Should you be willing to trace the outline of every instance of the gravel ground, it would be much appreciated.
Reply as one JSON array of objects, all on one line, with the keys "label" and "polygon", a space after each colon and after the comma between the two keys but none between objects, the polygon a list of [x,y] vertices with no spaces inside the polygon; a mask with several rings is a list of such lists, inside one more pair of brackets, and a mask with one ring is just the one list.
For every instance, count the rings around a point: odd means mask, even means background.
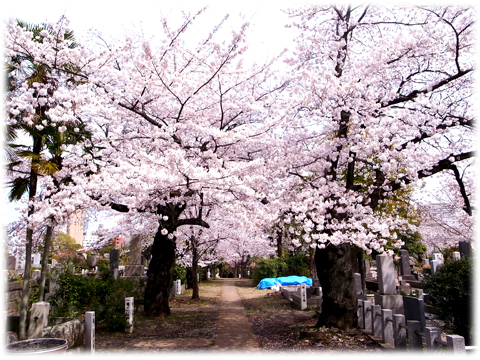
[{"label": "gravel ground", "polygon": [[241,297],[254,333],[257,337],[260,347],[266,351],[329,351],[333,352],[340,351],[348,352],[353,351],[363,351],[378,352],[383,348],[357,328],[350,331],[341,331],[337,329],[315,327],[317,316],[315,309],[299,310],[295,307],[284,297],[282,293],[271,290],[257,290],[251,283],[245,282],[238,285],[238,291]]},{"label": "gravel ground", "polygon": [[[382,352],[382,347],[359,330],[343,331],[329,328],[316,328],[316,309],[301,311],[293,307],[281,293],[270,290],[257,290],[251,280],[236,280],[237,288],[253,331],[262,349],[267,352],[281,351],[360,352]],[[100,327],[96,332],[96,352],[120,352],[127,351],[142,352],[181,351],[210,352],[214,342],[222,289],[222,281],[201,282],[200,293],[201,301],[191,301],[191,289],[170,302],[172,315],[167,317],[145,318],[139,313],[135,315],[135,327],[133,333],[108,333]],[[437,321],[435,325],[441,327],[442,323]]]}]

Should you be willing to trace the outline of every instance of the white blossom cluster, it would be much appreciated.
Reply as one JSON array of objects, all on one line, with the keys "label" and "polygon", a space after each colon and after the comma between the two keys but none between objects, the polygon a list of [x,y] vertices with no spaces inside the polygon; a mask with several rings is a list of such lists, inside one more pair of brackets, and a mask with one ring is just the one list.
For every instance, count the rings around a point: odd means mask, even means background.
[{"label": "white blossom cluster", "polygon": [[[125,221],[133,232],[155,233],[159,225],[162,234],[184,245],[192,234],[199,239],[220,239],[215,256],[234,257],[264,255],[271,252],[265,233],[284,213],[292,214],[283,222],[293,221],[302,228],[290,227],[293,246],[321,247],[349,243],[367,251],[384,251],[386,244],[401,246],[396,233],[412,224],[390,205],[399,197],[408,202],[408,195],[417,180],[437,171],[438,164],[461,162],[474,149],[472,97],[473,91],[471,10],[452,7],[435,9],[370,7],[354,9],[317,7],[291,11],[293,25],[302,31],[295,48],[287,55],[283,72],[273,71],[269,63],[245,66],[242,59],[247,46],[246,24],[228,38],[218,37],[224,22],[194,46],[186,41],[193,18],[189,18],[175,31],[164,20],[161,41],[152,41],[137,33],[102,48],[82,44],[73,48],[62,36],[69,28],[65,17],[41,32],[41,42],[11,19],[5,26],[5,57],[7,61],[19,55],[47,68],[52,81],[28,83],[30,63],[20,63],[12,78],[19,86],[6,97],[6,124],[32,126],[40,131],[53,122],[61,133],[80,118],[92,135],[80,143],[62,146],[63,167],[53,175],[41,177],[41,190],[31,202],[36,210],[27,223],[39,233],[48,218],[62,224],[78,208],[106,209],[118,204],[129,211]],[[157,209],[173,204],[186,206],[183,216],[199,217],[200,207],[210,228],[200,230],[184,226],[173,232],[162,226],[172,219]],[[37,119],[39,109],[48,105],[48,123]],[[57,187],[55,180],[71,179]]]}]

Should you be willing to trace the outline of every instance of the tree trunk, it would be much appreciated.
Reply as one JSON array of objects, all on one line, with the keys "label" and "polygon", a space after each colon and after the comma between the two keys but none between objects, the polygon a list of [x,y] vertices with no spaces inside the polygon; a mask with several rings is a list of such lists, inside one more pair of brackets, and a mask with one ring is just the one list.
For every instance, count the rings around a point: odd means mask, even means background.
[{"label": "tree trunk", "polygon": [[198,271],[198,254],[196,242],[196,239],[192,238],[191,240],[192,250],[192,265],[191,269],[192,273],[192,300],[199,300],[199,288],[198,275],[197,277]]},{"label": "tree trunk", "polygon": [[165,227],[171,234],[176,228],[159,226],[152,247],[152,256],[147,273],[147,282],[145,290],[144,305],[144,311],[148,316],[170,315],[170,310],[168,301],[170,290],[170,283],[173,273],[175,262],[175,255],[176,247],[175,238],[169,239],[167,235],[162,235],[161,231]]},{"label": "tree trunk", "polygon": [[337,246],[329,245],[324,249],[317,248],[315,254],[315,263],[319,280],[321,285],[323,294],[322,311],[320,315],[316,326],[336,327],[343,330],[347,330],[357,326],[357,301],[355,293],[355,285],[351,257],[351,244],[342,244]]},{"label": "tree trunk", "polygon": [[33,229],[27,229],[27,238],[25,256],[25,267],[23,277],[23,286],[20,307],[19,332],[19,340],[25,340],[27,337],[27,326],[28,304],[30,285],[31,260],[32,252],[32,247]]},{"label": "tree trunk", "polygon": [[278,258],[282,258],[283,256],[283,246],[282,242],[283,238],[282,239],[283,233],[281,230],[278,230],[276,234],[277,238],[277,242],[276,240],[277,246],[277,256]]},{"label": "tree trunk", "polygon": [[[23,286],[20,307],[19,332],[19,340],[25,340],[27,337],[27,326],[28,304],[30,285],[31,259],[33,243],[33,230],[29,228],[27,223],[26,240],[25,263],[25,268],[23,276]],[[29,200],[33,201],[36,195],[38,176],[32,165],[30,169],[29,192]],[[40,154],[42,146],[42,142],[34,138],[33,153]],[[35,213],[35,209],[33,205],[30,205],[27,215],[28,218]]]},{"label": "tree trunk", "polygon": [[48,261],[51,244],[53,230],[52,226],[48,225],[47,228],[45,239],[43,255],[42,267],[39,288],[39,301],[44,301],[45,287],[46,277],[47,275]]}]

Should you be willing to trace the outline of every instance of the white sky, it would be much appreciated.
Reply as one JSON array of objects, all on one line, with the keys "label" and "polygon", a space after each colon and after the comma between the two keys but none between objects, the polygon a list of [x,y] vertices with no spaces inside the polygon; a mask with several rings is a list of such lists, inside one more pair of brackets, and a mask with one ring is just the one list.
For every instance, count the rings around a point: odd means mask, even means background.
[{"label": "white sky", "polygon": [[205,0],[142,0],[128,1],[96,0],[70,1],[38,0],[8,1],[2,12],[4,18],[14,17],[30,23],[56,22],[63,14],[70,20],[70,27],[75,33],[78,40],[90,29],[100,30],[106,38],[109,34],[116,35],[122,35],[126,30],[141,29],[148,35],[154,34],[159,26],[161,17],[166,16],[170,21],[178,17],[182,11],[194,14],[208,4],[208,11],[199,18],[206,26],[205,31],[209,31],[228,12],[234,19],[239,12],[245,17],[245,21],[250,21],[252,33],[248,41],[255,52],[256,57],[261,56],[273,56],[279,53],[293,38],[292,31],[284,28],[286,16],[280,9],[291,7],[295,7],[308,2],[301,0],[290,1],[284,0],[243,0],[237,1],[225,0],[221,1]]}]

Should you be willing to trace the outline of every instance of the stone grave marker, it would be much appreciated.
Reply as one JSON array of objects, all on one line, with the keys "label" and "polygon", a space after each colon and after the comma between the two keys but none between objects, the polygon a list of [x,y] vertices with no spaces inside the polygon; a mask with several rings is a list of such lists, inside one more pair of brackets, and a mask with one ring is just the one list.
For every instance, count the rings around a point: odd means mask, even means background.
[{"label": "stone grave marker", "polygon": [[36,269],[32,271],[32,278],[33,280],[38,279],[41,277],[41,270]]},{"label": "stone grave marker", "polygon": [[48,323],[48,319],[50,308],[50,303],[42,301],[32,304],[30,319],[27,335],[27,339],[32,339],[41,338],[43,329],[47,327]]},{"label": "stone grave marker", "polygon": [[394,271],[394,267],[393,258],[385,254],[376,255],[377,271],[379,290],[379,295],[392,295],[396,294],[396,289]]},{"label": "stone grave marker", "polygon": [[402,296],[397,294],[395,279],[395,269],[393,261],[393,257],[386,254],[381,254],[376,256],[378,287],[378,292],[374,296],[375,305],[379,305],[383,308],[388,309],[400,309],[403,307]]},{"label": "stone grave marker", "polygon": [[89,311],[85,313],[85,350],[90,353],[95,353],[95,312],[93,311]]},{"label": "stone grave marker", "polygon": [[303,282],[300,286],[300,306],[301,310],[305,310],[307,307],[307,297],[306,284],[304,283]]},{"label": "stone grave marker", "polygon": [[35,267],[41,267],[41,255],[39,253],[35,253],[34,255],[33,253],[33,258],[32,265],[30,266]]},{"label": "stone grave marker", "polygon": [[13,255],[9,255],[7,259],[7,270],[15,270],[16,266],[16,257]]},{"label": "stone grave marker", "polygon": [[410,264],[410,259],[409,255],[408,250],[403,249],[401,250],[400,251],[400,275],[410,275],[412,274]]},{"label": "stone grave marker", "polygon": [[125,331],[131,333],[133,332],[134,314],[134,298],[132,297],[126,297],[125,300],[125,312],[127,316],[127,325],[125,329]]},{"label": "stone grave marker", "polygon": [[421,331],[424,331],[426,323],[425,313],[424,300],[414,297],[408,296],[404,296],[403,299],[404,309],[405,321],[411,320],[415,320],[420,322],[421,326]]},{"label": "stone grave marker", "polygon": [[88,256],[87,260],[87,264],[89,268],[95,268],[98,264],[98,256],[94,254],[92,254]]},{"label": "stone grave marker", "polygon": [[470,242],[466,241],[460,241],[459,244],[459,249],[462,257],[472,257],[472,247]]},{"label": "stone grave marker", "polygon": [[111,249],[110,250],[109,254],[110,266],[109,268],[112,273],[114,273],[116,269],[118,272],[119,262],[119,249],[115,247]]},{"label": "stone grave marker", "polygon": [[361,277],[361,274],[357,273],[354,273],[355,291],[357,298],[362,298],[364,292],[363,289]]},{"label": "stone grave marker", "polygon": [[142,240],[141,235],[136,235],[132,237],[130,242],[129,265],[126,265],[124,275],[125,277],[136,276],[144,276],[144,267],[141,261],[142,253],[141,255],[142,249]]}]

